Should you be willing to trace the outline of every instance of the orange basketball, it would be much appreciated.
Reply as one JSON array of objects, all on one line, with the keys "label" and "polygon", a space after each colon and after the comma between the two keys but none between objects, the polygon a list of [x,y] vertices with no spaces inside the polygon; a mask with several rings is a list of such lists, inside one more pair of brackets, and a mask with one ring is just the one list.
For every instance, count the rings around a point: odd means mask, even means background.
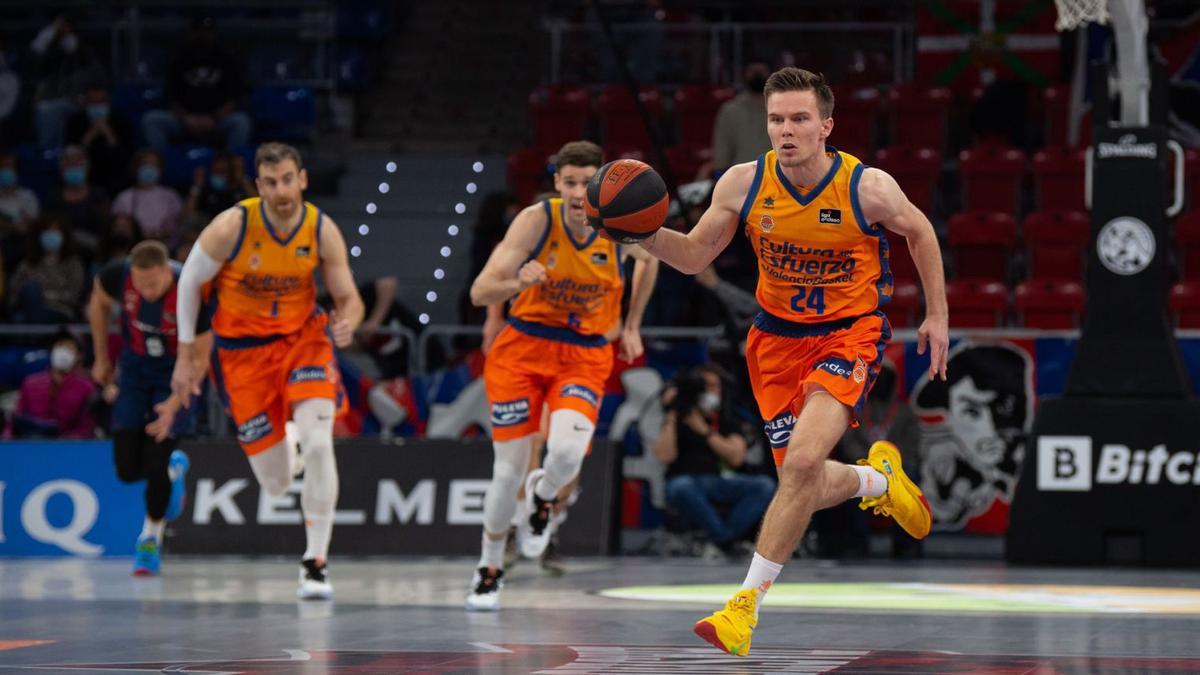
[{"label": "orange basketball", "polygon": [[632,159],[620,159],[606,164],[599,169],[589,182],[585,204],[585,210],[589,224],[619,243],[628,244],[635,243],[655,233],[666,221],[669,202],[665,184],[660,175],[646,163]]}]

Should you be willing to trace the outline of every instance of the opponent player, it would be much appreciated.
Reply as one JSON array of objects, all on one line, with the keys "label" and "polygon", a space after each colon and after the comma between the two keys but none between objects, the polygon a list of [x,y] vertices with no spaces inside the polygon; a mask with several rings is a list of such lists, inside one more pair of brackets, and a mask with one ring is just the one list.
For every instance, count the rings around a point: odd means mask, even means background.
[{"label": "opponent player", "polygon": [[761,600],[802,537],[812,513],[856,496],[864,499],[859,506],[892,516],[910,535],[921,539],[928,534],[932,518],[921,491],[903,473],[897,448],[883,441],[872,446],[864,466],[851,466],[826,459],[830,451],[854,419],[876,377],[891,330],[880,306],[889,300],[892,285],[884,227],[905,237],[923,282],[927,315],[918,332],[918,353],[931,349],[930,377],[945,375],[948,334],[948,316],[941,256],[932,224],[906,197],[891,176],[825,144],[834,127],[832,93],[821,75],[790,67],[772,74],[764,91],[772,150],[754,162],[735,165],[717,181],[711,206],[687,236],[664,228],[641,244],[647,251],[690,275],[704,270],[742,227],[753,244],[759,262],[758,301],[763,309],[749,333],[746,354],[752,385],[779,470],[779,487],[762,523],[757,550],[741,589],[721,610],[695,624],[695,633],[728,653],[743,656],[748,652]]},{"label": "opponent player", "polygon": [[[305,473],[301,494],[307,543],[301,564],[299,598],[331,598],[326,563],[339,484],[331,436],[341,388],[329,334],[338,348],[348,345],[365,312],[351,275],[345,243],[335,223],[302,197],[308,180],[297,149],[280,143],[267,143],[258,148],[255,159],[259,197],[247,199],[218,215],[203,231],[183,267],[179,285],[179,357],[171,383],[178,397],[196,391],[204,370],[194,338],[201,285],[211,280],[212,325],[216,344],[213,376],[238,429],[238,438],[260,485],[272,496],[282,495],[291,485],[297,464],[294,452],[288,452],[285,423],[294,421]],[[317,307],[313,271],[319,266],[336,309],[328,316]]]},{"label": "opponent player", "polygon": [[[167,247],[159,241],[143,241],[134,246],[126,260],[112,262],[102,269],[94,280],[89,316],[95,354],[92,376],[102,388],[110,384],[114,374],[109,355],[108,333],[113,306],[120,306],[122,343],[117,369],[117,394],[112,413],[114,459],[119,479],[127,483],[145,480],[146,513],[142,531],[137,542],[133,573],[140,576],[160,573],[160,551],[165,523],[179,515],[184,501],[184,478],[189,464],[187,455],[176,448],[179,437],[190,428],[191,415],[176,415],[181,402],[171,395],[170,383],[177,350],[177,282],[181,266],[171,261]],[[213,340],[204,315],[196,328],[203,333],[197,340],[206,356]]]},{"label": "opponent player", "polygon": [[560,196],[526,208],[517,216],[471,287],[471,301],[479,307],[514,298],[507,324],[491,346],[483,373],[490,406],[495,456],[492,480],[485,499],[481,558],[465,603],[469,610],[498,610],[506,533],[517,507],[516,495],[529,462],[532,437],[538,430],[543,402],[550,410],[544,467],[528,474],[519,537],[525,557],[539,558],[550,536],[549,522],[560,490],[577,475],[594,431],[604,386],[613,364],[613,350],[606,335],[619,327],[623,287],[622,261],[627,254],[635,259],[628,313],[619,333],[621,358],[632,361],[644,352],[638,330],[657,275],[657,260],[637,247],[620,247],[588,226],[583,206],[588,182],[603,163],[602,150],[593,143],[581,141],[564,144],[556,156],[555,187]]}]

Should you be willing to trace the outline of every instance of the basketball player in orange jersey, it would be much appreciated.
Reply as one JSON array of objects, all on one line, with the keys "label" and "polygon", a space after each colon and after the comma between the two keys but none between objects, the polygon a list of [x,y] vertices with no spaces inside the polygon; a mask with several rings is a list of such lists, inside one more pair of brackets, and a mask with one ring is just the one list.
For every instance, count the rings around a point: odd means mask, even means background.
[{"label": "basketball player in orange jersey", "polygon": [[[258,149],[255,159],[259,197],[246,199],[218,215],[203,231],[185,263],[179,280],[178,321],[180,350],[171,385],[182,401],[198,393],[203,374],[193,340],[202,285],[212,281],[208,301],[216,308],[211,322],[215,340],[212,373],[259,484],[269,495],[280,496],[289,488],[296,472],[297,454],[288,447],[284,426],[290,419],[295,424],[304,470],[301,503],[304,512],[307,547],[301,560],[299,598],[331,598],[332,590],[325,569],[339,484],[331,437],[341,389],[332,346],[347,347],[365,312],[349,267],[345,242],[335,223],[302,197],[308,179],[297,150],[281,143],[266,143]],[[319,266],[336,309],[328,316],[317,307],[313,271]]]},{"label": "basketball player in orange jersey", "polygon": [[918,353],[931,352],[930,378],[945,375],[948,340],[948,314],[941,256],[932,224],[906,197],[891,176],[825,144],[835,126],[832,93],[821,75],[789,66],[771,75],[764,90],[771,150],[756,161],[733,166],[717,181],[711,206],[687,235],[663,229],[641,243],[647,251],[690,275],[703,271],[741,229],[750,237],[760,264],[756,297],[762,309],[750,331],[746,349],[749,374],[779,471],[779,487],[762,523],[755,556],[741,590],[719,611],[695,624],[695,633],[728,653],[743,656],[748,652],[761,600],[800,541],[813,512],[861,496],[861,507],[892,516],[912,537],[924,538],[932,525],[929,509],[918,487],[903,473],[898,450],[888,442],[875,443],[863,465],[852,467],[826,458],[859,411],[876,377],[891,330],[881,308],[893,290],[884,228],[905,237],[924,286],[927,314],[918,332]]},{"label": "basketball player in orange jersey", "polygon": [[490,611],[498,610],[506,534],[518,506],[516,496],[529,463],[532,436],[538,431],[543,402],[550,410],[544,466],[528,474],[518,537],[524,556],[538,559],[551,536],[548,525],[561,488],[575,479],[592,438],[606,381],[612,369],[614,355],[607,336],[621,325],[620,312],[624,286],[622,263],[627,254],[635,259],[628,313],[619,333],[621,357],[631,362],[643,353],[639,329],[657,274],[657,260],[637,247],[619,246],[588,226],[583,208],[588,182],[604,162],[601,149],[593,143],[581,141],[565,144],[556,156],[555,188],[561,196],[527,207],[517,216],[469,290],[472,302],[479,307],[514,298],[507,324],[492,344],[485,363],[484,380],[491,409],[492,435],[495,454],[492,480],[485,498],[481,556],[466,602],[467,610]]}]

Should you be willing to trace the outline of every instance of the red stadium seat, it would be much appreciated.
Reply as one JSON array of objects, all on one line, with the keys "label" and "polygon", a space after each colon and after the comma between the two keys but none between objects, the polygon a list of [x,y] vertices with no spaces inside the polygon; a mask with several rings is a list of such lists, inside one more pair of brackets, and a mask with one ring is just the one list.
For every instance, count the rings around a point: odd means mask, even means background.
[{"label": "red stadium seat", "polygon": [[1192,148],[1185,149],[1185,183],[1186,197],[1188,207],[1194,210],[1200,210],[1200,150]]},{"label": "red stadium seat", "polygon": [[897,284],[905,281],[914,282],[920,279],[914,262],[908,249],[906,239],[902,236],[891,232],[885,229],[885,234],[889,244],[889,264],[893,277]]},{"label": "red stadium seat", "polygon": [[1085,296],[1082,283],[1075,281],[1050,280],[1034,280],[1020,283],[1015,290],[1015,302],[1018,313],[1019,323],[1026,327],[1048,329],[1070,329],[1078,327],[1085,305]]},{"label": "red stadium seat", "polygon": [[1083,266],[1090,239],[1090,217],[1086,211],[1038,211],[1028,215],[1024,222],[1024,238],[1026,245],[1030,279],[1043,279],[1081,280],[1083,276]]},{"label": "red stadium seat", "polygon": [[534,148],[525,148],[512,153],[508,159],[508,180],[510,189],[520,204],[527,204],[531,202],[541,188],[543,181],[548,180],[550,175],[549,165],[550,161],[545,151]]},{"label": "red stadium seat", "polygon": [[955,261],[956,279],[1007,279],[1009,262],[1016,248],[1017,232],[1016,221],[1009,213],[997,211],[975,211],[955,214],[949,221],[948,239]]},{"label": "red stadium seat", "polygon": [[712,149],[707,146],[677,146],[666,149],[667,160],[670,164],[676,180],[680,184],[685,184],[697,180],[698,174],[701,168],[712,161]]},{"label": "red stadium seat", "polygon": [[1200,327],[1200,281],[1184,281],[1176,284],[1172,287],[1169,298],[1169,305],[1174,325],[1179,328],[1195,329]]},{"label": "red stadium seat", "polygon": [[712,144],[716,116],[721,106],[736,95],[732,87],[702,84],[684,85],[675,92],[673,98],[679,145],[701,147],[708,147]]},{"label": "red stadium seat", "polygon": [[1014,214],[1018,211],[1021,186],[1025,163],[1024,154],[1018,149],[1003,143],[983,143],[964,150],[959,154],[964,205],[967,210],[986,209]]},{"label": "red stadium seat", "polygon": [[912,85],[904,85],[893,89],[888,93],[893,116],[893,129],[892,138],[903,139],[904,144],[941,149],[945,147],[952,97],[951,90],[943,87],[927,87]]},{"label": "red stadium seat", "polygon": [[891,301],[883,307],[892,328],[903,328],[916,327],[919,321],[922,302],[922,297],[920,288],[917,284],[909,282],[897,282],[894,287]]},{"label": "red stadium seat", "polygon": [[834,131],[831,137],[831,143],[841,150],[860,158],[866,158],[875,145],[877,122],[882,105],[879,89],[873,88],[842,88],[834,90],[835,104],[833,113]]},{"label": "red stadium seat", "polygon": [[906,146],[894,146],[878,150],[873,157],[876,165],[894,177],[910,201],[927,215],[932,211],[934,197],[942,165],[942,155],[937,149]]},{"label": "red stadium seat", "polygon": [[[1045,117],[1045,141],[1047,145],[1068,145],[1070,101],[1070,85],[1065,84],[1048,87],[1043,91],[1043,106]],[[1089,110],[1080,120],[1080,132],[1079,141],[1076,147],[1087,147],[1091,141],[1091,115]]]},{"label": "red stadium seat", "polygon": [[1042,210],[1084,210],[1086,149],[1063,146],[1045,147],[1034,154],[1032,162],[1032,169],[1035,180],[1038,208]]},{"label": "red stadium seat", "polygon": [[586,138],[588,134],[588,122],[591,104],[588,90],[577,86],[540,87],[530,94],[528,106],[528,115],[534,130],[534,146],[552,152],[556,151],[565,143]]},{"label": "red stadium seat", "polygon": [[1008,306],[1008,294],[1007,287],[999,281],[979,279],[956,279],[947,282],[946,291],[948,304],[952,308],[950,314],[952,328],[981,328],[1004,327]]},{"label": "red stadium seat", "polygon": [[[597,101],[597,109],[604,132],[605,144],[611,147],[636,147],[648,151],[653,145],[633,96],[625,85],[610,85],[603,90]],[[661,111],[661,98],[656,88],[644,86],[638,93],[637,98],[646,108],[657,132]]]},{"label": "red stadium seat", "polygon": [[1176,251],[1180,264],[1181,277],[1185,279],[1200,279],[1200,210],[1193,210],[1178,217],[1174,223]]}]

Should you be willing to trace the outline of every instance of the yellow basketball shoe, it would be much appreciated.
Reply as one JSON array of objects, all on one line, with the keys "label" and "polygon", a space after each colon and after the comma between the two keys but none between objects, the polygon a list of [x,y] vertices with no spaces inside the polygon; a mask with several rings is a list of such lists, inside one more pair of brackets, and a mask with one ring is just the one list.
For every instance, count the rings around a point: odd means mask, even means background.
[{"label": "yellow basketball shoe", "polygon": [[758,596],[756,589],[743,589],[735,594],[726,604],[724,609],[716,612],[695,624],[693,630],[698,636],[727,653],[737,656],[746,656],[750,649],[752,633],[757,624],[756,607]]},{"label": "yellow basketball shoe", "polygon": [[895,445],[886,441],[878,441],[870,447],[867,460],[858,460],[859,465],[868,465],[879,471],[887,478],[888,486],[884,495],[873,498],[864,496],[858,508],[865,510],[873,508],[875,513],[890,516],[911,536],[917,539],[924,539],[930,532],[932,520],[930,507],[921,490],[905,473],[902,468],[900,451]]}]

